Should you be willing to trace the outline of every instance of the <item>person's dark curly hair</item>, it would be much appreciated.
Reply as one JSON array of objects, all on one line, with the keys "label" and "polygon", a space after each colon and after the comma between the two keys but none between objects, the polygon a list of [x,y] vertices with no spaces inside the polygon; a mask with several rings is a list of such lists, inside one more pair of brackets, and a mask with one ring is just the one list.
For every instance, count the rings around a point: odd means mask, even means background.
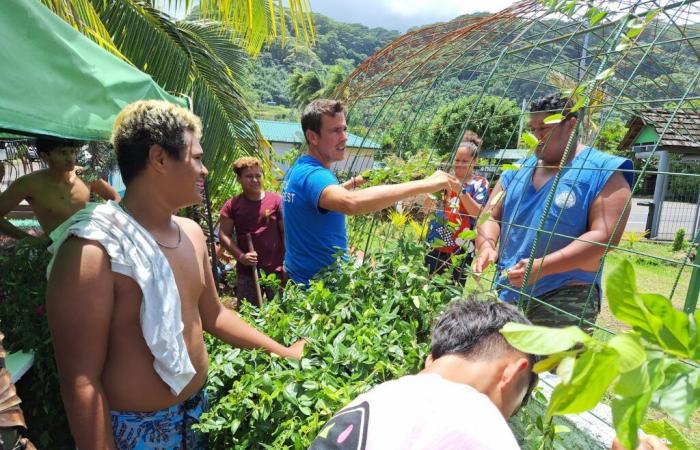
[{"label": "person's dark curly hair", "polygon": [[550,112],[551,114],[562,113],[567,119],[573,117],[578,117],[578,112],[570,112],[570,110],[574,104],[572,100],[569,97],[563,96],[558,92],[552,92],[542,97],[531,102],[529,110],[533,113],[542,112]]}]

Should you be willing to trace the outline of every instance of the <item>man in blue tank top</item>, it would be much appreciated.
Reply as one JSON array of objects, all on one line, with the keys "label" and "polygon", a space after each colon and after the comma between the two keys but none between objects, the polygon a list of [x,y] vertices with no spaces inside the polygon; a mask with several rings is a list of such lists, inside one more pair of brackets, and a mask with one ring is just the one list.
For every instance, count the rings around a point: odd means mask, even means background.
[{"label": "man in blue tank top", "polygon": [[290,278],[296,283],[305,284],[323,269],[330,266],[340,257],[344,259],[347,251],[346,214],[358,214],[376,211],[389,207],[399,201],[419,194],[430,193],[442,190],[459,191],[461,182],[452,175],[439,171],[424,179],[395,185],[376,186],[360,190],[352,190],[363,182],[361,177],[354,177],[341,185],[330,169],[331,163],[344,160],[348,135],[343,103],[334,100],[318,99],[306,106],[301,119],[302,130],[308,143],[308,154],[299,158],[286,174],[282,192],[282,206],[285,242],[285,267]]},{"label": "man in blue tank top", "polygon": [[[480,273],[491,264],[497,262],[496,287],[502,300],[509,302],[524,301],[529,319],[535,324],[551,326],[581,325],[586,328],[595,321],[600,309],[600,276],[601,260],[608,241],[617,246],[626,224],[630,209],[625,207],[630,196],[633,181],[631,160],[610,155],[573,141],[567,156],[567,146],[576,128],[577,112],[570,112],[571,100],[554,93],[531,103],[530,125],[539,142],[534,155],[522,160],[520,170],[504,172],[494,188],[487,208],[493,216],[478,229],[477,246],[478,257],[473,271]],[[555,114],[562,114],[563,118],[557,124],[545,119]],[[531,254],[534,258],[527,281],[525,275]],[[547,212],[548,199],[551,204]]]}]

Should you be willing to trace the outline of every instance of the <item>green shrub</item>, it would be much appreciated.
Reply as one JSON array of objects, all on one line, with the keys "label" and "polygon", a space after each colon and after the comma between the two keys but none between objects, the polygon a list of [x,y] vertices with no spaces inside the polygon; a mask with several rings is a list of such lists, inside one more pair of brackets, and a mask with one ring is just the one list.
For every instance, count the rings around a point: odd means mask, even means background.
[{"label": "green shrub", "polygon": [[213,339],[209,340],[210,366],[208,389],[213,401],[210,412],[204,415],[199,427],[210,434],[211,449],[252,448],[297,449],[307,447],[332,414],[358,395],[375,385],[420,370],[428,353],[429,334],[434,315],[459,294],[444,275],[430,278],[423,264],[424,246],[407,243],[401,251],[386,251],[360,267],[347,263],[306,290],[290,285],[282,297],[266,303],[259,311],[244,302],[241,306],[242,315],[273,337],[289,344],[301,336],[308,340],[304,360],[297,362],[268,355],[260,351],[243,352]]},{"label": "green shrub", "polygon": [[40,448],[58,450],[75,448],[69,429],[62,402],[47,319],[45,313],[46,269],[50,257],[45,245],[23,239],[13,249],[0,251],[0,328],[6,335],[4,345],[9,352],[24,351],[35,353],[32,369],[18,382],[17,387],[29,432],[30,439]]},{"label": "green shrub", "polygon": [[673,252],[674,251],[679,251],[683,249],[685,241],[685,236],[686,230],[683,228],[679,228],[676,232],[672,247]]}]

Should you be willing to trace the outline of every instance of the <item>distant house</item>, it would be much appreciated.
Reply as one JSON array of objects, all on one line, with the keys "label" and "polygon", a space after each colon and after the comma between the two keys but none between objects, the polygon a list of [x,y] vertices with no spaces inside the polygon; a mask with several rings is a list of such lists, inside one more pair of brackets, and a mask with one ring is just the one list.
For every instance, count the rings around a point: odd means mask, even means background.
[{"label": "distant house", "polygon": [[[262,135],[271,145],[276,155],[281,156],[292,149],[301,147],[306,143],[300,124],[296,122],[289,122],[266,120],[256,120]],[[348,132],[348,140],[346,144],[345,160],[332,164],[331,170],[348,172],[354,175],[373,167],[374,161],[374,152],[382,147],[377,143]],[[284,171],[289,167],[279,167]]]},{"label": "distant house", "polygon": [[692,110],[678,110],[674,117],[672,109],[645,109],[632,116],[626,124],[628,131],[619,145],[619,149],[629,149],[634,152],[637,157],[645,157],[658,144],[657,152],[665,151],[686,156],[695,155],[700,155],[700,114]]},{"label": "distant house", "polygon": [[[692,110],[679,110],[675,112],[670,109],[645,109],[635,113],[626,124],[628,131],[617,148],[633,151],[635,158],[648,158],[653,156],[658,158],[657,171],[651,171],[645,178],[644,183],[654,182],[654,200],[648,204],[652,218],[649,230],[649,238],[670,238],[675,234],[675,229],[671,231],[662,229],[661,224],[662,211],[669,196],[673,199],[674,193],[668,192],[670,164],[669,154],[678,154],[686,161],[700,161],[700,114]],[[694,210],[680,212],[680,216],[694,216],[689,228],[691,231],[690,236],[695,236],[700,212],[700,199],[698,199],[698,207]]]}]

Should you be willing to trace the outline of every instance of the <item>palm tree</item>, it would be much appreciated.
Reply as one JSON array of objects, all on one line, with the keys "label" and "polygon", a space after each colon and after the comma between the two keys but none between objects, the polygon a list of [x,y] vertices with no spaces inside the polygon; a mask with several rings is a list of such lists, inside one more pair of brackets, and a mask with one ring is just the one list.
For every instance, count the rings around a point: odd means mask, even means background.
[{"label": "palm tree", "polygon": [[102,47],[147,73],[159,84],[170,92],[190,97],[194,111],[202,118],[205,128],[202,145],[205,149],[205,161],[210,168],[210,186],[215,190],[230,181],[232,176],[229,163],[241,154],[257,154],[267,145],[254,122],[246,93],[249,64],[248,56],[255,56],[264,44],[280,36],[283,42],[288,33],[285,16],[289,17],[298,42],[313,43],[315,36],[307,0],[288,0],[288,9],[283,8],[280,0],[276,8],[272,0],[200,0],[193,20],[177,21],[159,10],[157,6],[184,7],[185,12],[193,12],[194,0],[42,0],[43,4]]}]

